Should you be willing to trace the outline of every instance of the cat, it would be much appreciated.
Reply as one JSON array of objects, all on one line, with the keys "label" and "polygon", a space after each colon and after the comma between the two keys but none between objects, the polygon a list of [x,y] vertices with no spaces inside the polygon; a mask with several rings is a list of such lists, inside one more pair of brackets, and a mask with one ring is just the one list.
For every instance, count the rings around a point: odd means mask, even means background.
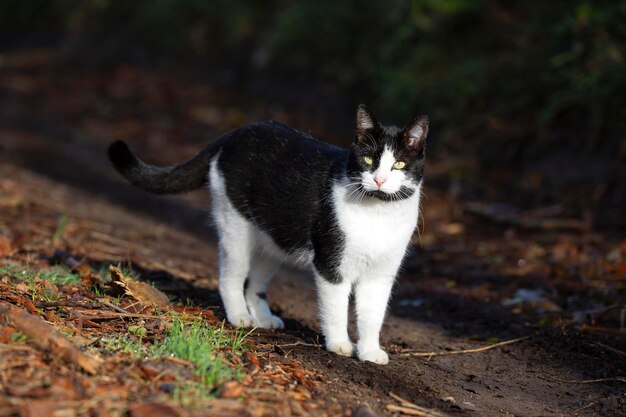
[{"label": "cat", "polygon": [[[279,329],[284,327],[283,321],[272,313],[266,299],[267,287],[277,268],[284,262],[311,269],[317,286],[321,327],[327,351],[380,364],[388,364],[388,355],[380,346],[379,337],[392,287],[417,223],[425,159],[425,142],[429,126],[427,116],[420,116],[403,129],[381,125],[365,105],[358,106],[355,140],[348,150],[327,144],[282,123],[271,121],[243,126],[219,137],[189,161],[173,167],[153,167],[138,159],[123,141],[114,142],[109,149],[109,156],[116,169],[134,185],[152,193],[164,194],[185,192],[209,185],[212,201],[212,213],[219,239],[219,292],[225,308],[227,319],[232,325]],[[353,344],[348,334],[348,310],[351,291],[355,296],[359,343]]]}]

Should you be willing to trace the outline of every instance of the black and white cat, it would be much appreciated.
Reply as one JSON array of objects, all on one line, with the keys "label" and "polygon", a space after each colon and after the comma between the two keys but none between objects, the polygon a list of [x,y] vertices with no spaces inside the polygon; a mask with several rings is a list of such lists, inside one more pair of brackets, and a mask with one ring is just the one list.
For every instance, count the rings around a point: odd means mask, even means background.
[{"label": "black and white cat", "polygon": [[[327,350],[346,356],[356,354],[360,360],[388,364],[388,355],[380,347],[379,336],[392,286],[417,222],[423,173],[428,120],[422,115],[404,129],[382,126],[365,106],[358,107],[356,137],[349,150],[332,146],[283,124],[273,121],[244,126],[223,135],[189,161],[179,165],[165,168],[148,165],[138,159],[123,142],[112,143],[108,155],[118,171],[134,185],[153,193],[177,193],[192,190],[208,184],[212,198],[212,211],[219,238],[219,289],[230,324],[268,328],[283,328],[283,321],[272,313],[266,300],[267,286],[280,264],[285,262],[312,269],[317,284],[321,324]],[[354,290],[359,341],[355,347],[347,332],[349,295]]]}]

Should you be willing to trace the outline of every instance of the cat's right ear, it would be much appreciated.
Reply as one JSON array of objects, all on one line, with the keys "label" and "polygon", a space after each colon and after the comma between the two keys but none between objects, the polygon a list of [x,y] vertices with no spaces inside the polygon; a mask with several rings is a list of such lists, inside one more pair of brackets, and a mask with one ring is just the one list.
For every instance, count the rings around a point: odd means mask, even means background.
[{"label": "cat's right ear", "polygon": [[380,128],[380,126],[373,114],[364,104],[360,104],[357,111],[357,118],[356,141],[359,142],[363,142]]}]

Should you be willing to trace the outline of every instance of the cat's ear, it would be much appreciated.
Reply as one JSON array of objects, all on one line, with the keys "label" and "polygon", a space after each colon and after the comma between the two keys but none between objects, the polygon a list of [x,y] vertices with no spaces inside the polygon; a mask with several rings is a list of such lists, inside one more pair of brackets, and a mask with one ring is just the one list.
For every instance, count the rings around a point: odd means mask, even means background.
[{"label": "cat's ear", "polygon": [[357,110],[357,119],[356,140],[360,142],[364,141],[367,137],[378,130],[380,126],[373,114],[364,104],[360,104]]},{"label": "cat's ear", "polygon": [[419,116],[410,124],[403,130],[403,134],[406,147],[411,150],[417,152],[423,150],[426,138],[428,133],[429,127],[429,122],[427,116]]}]

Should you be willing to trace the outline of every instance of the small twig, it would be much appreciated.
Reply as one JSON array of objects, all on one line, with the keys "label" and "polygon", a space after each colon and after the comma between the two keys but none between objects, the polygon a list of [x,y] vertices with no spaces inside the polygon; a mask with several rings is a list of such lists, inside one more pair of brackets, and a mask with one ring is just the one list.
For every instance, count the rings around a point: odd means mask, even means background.
[{"label": "small twig", "polygon": [[392,392],[389,392],[389,396],[403,405],[408,406],[416,406],[415,404],[407,400]]},{"label": "small twig", "polygon": [[622,351],[612,347],[599,342],[595,342],[597,343],[593,343],[597,346],[599,346],[608,350],[623,357],[626,357],[626,352]]},{"label": "small twig", "polygon": [[567,380],[559,378],[554,377],[546,374],[546,379],[551,380],[556,382],[567,383],[575,383],[584,384],[604,382],[619,382],[626,383],[626,377],[612,377],[595,379],[585,380]]},{"label": "small twig", "polygon": [[595,405],[595,402],[590,402],[589,404],[582,406],[572,411],[573,416],[574,415],[579,412],[592,406]]},{"label": "small twig", "polygon": [[75,301],[65,300],[59,301],[39,301],[35,303],[36,307],[40,308],[59,307],[79,307],[87,309],[101,309],[102,305],[98,303],[88,302]]},{"label": "small twig", "polygon": [[0,343],[0,350],[17,350],[28,351],[32,351],[33,349],[31,346],[18,344],[13,344],[15,343],[8,344]]},{"label": "small twig", "polygon": [[[150,319],[167,320],[171,318],[171,316],[165,313],[160,315],[154,314],[130,313],[122,313],[111,311],[105,311],[101,310],[104,314],[103,315],[83,314],[87,319],[95,321],[99,321],[114,320],[126,318],[139,318]],[[177,317],[184,321],[193,321],[198,318],[190,315],[183,314]],[[77,313],[81,313],[80,311]]]},{"label": "small twig", "polygon": [[424,407],[419,406],[389,391],[389,396],[400,403],[401,406],[391,404],[387,405],[387,409],[391,411],[397,411],[406,414],[421,416],[426,417],[445,417],[446,415],[436,410],[428,409]]},{"label": "small twig", "polygon": [[312,347],[318,348],[320,348],[323,347],[319,344],[310,343],[300,342],[295,342],[293,343],[277,345],[273,345],[280,348],[299,346]]},{"label": "small twig", "polygon": [[438,352],[425,352],[405,351],[401,351],[395,354],[400,356],[423,357],[442,356],[464,354],[481,352],[493,349],[495,348],[520,342],[529,338],[529,336],[525,336],[527,337],[523,337],[497,343],[491,345],[478,348],[461,350]]},{"label": "small twig", "polygon": [[[99,321],[114,320],[126,318],[133,318],[156,319],[164,319],[167,317],[164,315],[155,315],[136,313],[120,313],[112,311],[105,311],[103,315],[83,314],[84,317],[94,321]],[[75,312],[80,314],[82,312]]]},{"label": "small twig", "polygon": [[38,308],[61,307],[77,307],[81,308],[90,309],[100,310],[104,306],[109,308],[120,313],[129,314],[129,312],[103,299],[98,299],[98,303],[88,302],[72,301],[68,300],[54,301],[40,301],[35,304]]},{"label": "small twig", "polygon": [[603,334],[608,334],[617,336],[626,337],[626,329],[621,329],[623,330],[617,329],[604,327],[594,326],[583,324],[580,328],[581,332],[585,332]]},{"label": "small twig", "polygon": [[120,313],[129,314],[130,312],[118,306],[103,299],[98,299],[98,302],[105,306],[106,306]]},{"label": "small twig", "polygon": [[389,404],[385,407],[390,411],[395,412],[399,412],[403,414],[418,416],[423,417],[444,417],[445,415],[433,410],[428,410],[428,409],[399,406],[393,404]]}]

